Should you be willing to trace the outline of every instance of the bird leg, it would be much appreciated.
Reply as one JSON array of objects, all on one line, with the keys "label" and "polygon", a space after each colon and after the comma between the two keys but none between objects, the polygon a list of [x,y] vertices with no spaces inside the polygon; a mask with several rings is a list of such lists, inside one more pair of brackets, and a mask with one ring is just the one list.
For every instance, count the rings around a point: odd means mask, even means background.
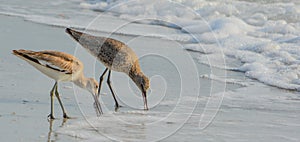
[{"label": "bird leg", "polygon": [[58,100],[60,105],[63,112],[63,118],[69,119],[70,118],[67,114],[65,110],[61,100],[60,97],[60,96],[57,90],[58,86],[57,88],[58,85],[56,85],[55,90],[55,94]]},{"label": "bird leg", "polygon": [[111,71],[110,69],[109,71],[107,81],[107,83],[111,92],[113,97],[115,101],[115,108],[118,108],[119,106],[119,105],[116,98],[115,94],[112,88],[110,79]]},{"label": "bird leg", "polygon": [[99,98],[100,94],[100,93],[103,80],[104,76],[106,73],[108,69],[109,68],[106,68],[100,77],[99,82],[98,95]]},{"label": "bird leg", "polygon": [[93,96],[95,100],[94,105],[94,106],[96,110],[97,116],[101,116],[99,115],[103,114],[101,107],[101,106],[98,100],[100,100],[98,98],[100,97],[100,93],[101,89],[104,76],[106,73],[108,69],[109,68],[106,68],[100,77],[99,81],[98,94],[94,96]]},{"label": "bird leg", "polygon": [[56,81],[51,91],[50,92],[51,103],[51,107],[50,114],[48,116],[49,119],[55,119],[53,115],[54,106],[53,102],[54,103],[53,101],[54,97],[54,92],[57,85],[57,83]]}]

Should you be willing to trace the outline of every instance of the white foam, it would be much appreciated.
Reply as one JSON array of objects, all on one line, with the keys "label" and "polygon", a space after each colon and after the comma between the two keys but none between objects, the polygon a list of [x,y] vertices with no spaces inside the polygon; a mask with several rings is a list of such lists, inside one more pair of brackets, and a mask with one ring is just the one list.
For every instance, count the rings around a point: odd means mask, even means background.
[{"label": "white foam", "polygon": [[249,86],[249,83],[243,82],[242,80],[234,79],[229,79],[222,77],[217,76],[213,74],[207,74],[199,76],[202,78],[205,78],[218,81],[221,82],[223,82],[229,84],[234,84],[239,85],[243,87]]}]

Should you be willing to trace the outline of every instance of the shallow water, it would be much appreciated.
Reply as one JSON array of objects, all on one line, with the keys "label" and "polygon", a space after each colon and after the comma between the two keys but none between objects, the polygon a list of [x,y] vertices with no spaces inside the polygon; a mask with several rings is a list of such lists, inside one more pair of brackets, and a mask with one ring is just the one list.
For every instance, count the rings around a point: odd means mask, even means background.
[{"label": "shallow water", "polygon": [[[76,123],[84,123],[88,120],[102,132],[114,139],[133,140],[141,140],[146,136],[148,140],[159,139],[163,136],[167,136],[177,128],[190,116],[197,101],[202,102],[196,115],[197,117],[203,110],[207,97],[212,93],[240,87],[239,85],[229,84],[225,87],[223,82],[214,81],[204,78],[194,78],[192,74],[207,74],[213,70],[207,66],[200,64],[185,64],[189,61],[181,62],[185,60],[194,60],[192,56],[186,51],[182,49],[179,43],[158,39],[143,37],[136,38],[131,36],[120,36],[114,35],[114,37],[128,43],[136,52],[139,56],[143,56],[140,61],[142,68],[154,84],[148,98],[150,110],[147,112],[140,110],[143,106],[141,97],[137,90],[124,74],[114,72],[112,80],[122,106],[118,112],[114,113],[113,105],[113,101],[106,87],[103,87],[103,93],[102,102],[105,112],[103,118],[96,118],[92,105],[92,99],[89,93],[74,86],[70,83],[62,83],[60,86],[60,91],[66,108],[70,115],[76,118],[64,122],[61,116],[61,111],[56,101],[55,116],[59,120],[54,120],[50,131],[50,124],[46,118],[49,112],[50,103],[49,92],[54,82],[46,77],[26,63],[11,54],[11,50],[23,48],[34,50],[55,50],[73,53],[85,63],[85,73],[89,76],[98,76],[104,68],[92,57],[84,50],[80,47],[76,47],[75,42],[64,33],[64,29],[60,28],[50,27],[26,22],[19,18],[1,16],[4,21],[2,31],[1,37],[2,49],[0,62],[1,72],[1,125],[3,128],[1,132],[5,136],[0,139],[4,141],[38,141],[50,139],[55,141],[76,140],[86,139],[87,136],[97,134],[89,127],[82,128],[83,132],[74,132],[68,129],[76,126],[82,126]],[[140,129],[145,129],[139,124],[151,124],[154,123],[156,127],[146,126],[149,130],[138,135],[126,135],[127,132],[132,130],[122,131],[113,130],[121,127],[119,125],[126,127],[139,127],[133,129],[135,133],[139,133]],[[242,74],[232,72],[231,75],[237,78],[243,78]],[[115,124],[106,126],[114,129],[103,129],[100,125],[113,123]],[[218,69],[214,69],[214,72],[221,74],[225,71]],[[159,126],[165,126],[165,134],[157,131],[163,129]],[[137,91],[137,95],[127,95],[132,93],[127,91]],[[197,84],[185,86],[188,82],[193,83],[192,80]],[[211,92],[211,84],[217,88]],[[137,125],[125,125],[127,121]],[[144,41],[151,42],[152,44],[144,45]],[[186,55],[179,59],[177,54]],[[200,94],[195,93],[198,89],[202,90]],[[157,51],[161,55],[165,54],[165,56],[158,56]],[[108,140],[106,136],[99,139],[104,139]],[[149,138],[149,133],[154,136]],[[114,131],[121,135],[115,135]],[[199,85],[198,79],[200,79],[200,89]],[[183,72],[181,75],[177,71]]]},{"label": "shallow water", "polygon": [[[65,33],[63,28],[36,24],[13,17],[1,16],[0,39],[1,46],[0,59],[0,87],[1,91],[0,102],[0,122],[3,127],[0,131],[6,137],[1,137],[0,141],[41,141],[45,140],[62,141],[97,141],[101,140],[106,141],[116,140],[127,141],[138,141],[163,139],[169,141],[224,141],[299,141],[298,132],[300,128],[299,122],[299,92],[282,90],[261,84],[260,82],[282,88],[293,90],[299,90],[299,17],[299,5],[298,1],[258,1],[228,1],[224,3],[217,1],[176,1],[197,11],[207,23],[184,10],[179,13],[175,10],[177,5],[156,5],[154,1],[146,4],[141,1],[133,1],[131,10],[125,5],[117,10],[102,14],[94,23],[90,23],[103,9],[111,7],[115,2],[73,0],[69,1],[54,0],[48,3],[42,3],[38,1],[3,1],[0,5],[0,14],[22,17],[30,21],[51,25],[83,28],[88,27],[99,32],[89,31],[95,34],[116,38],[130,45],[141,58],[141,65],[144,72],[151,77],[151,92],[149,92],[149,100],[150,111],[142,111],[143,104],[139,91],[126,75],[114,72],[112,76],[113,84],[123,107],[114,113],[113,100],[104,82],[101,100],[106,114],[99,118],[95,117],[90,94],[69,83],[60,84],[60,90],[65,105],[70,115],[77,118],[64,122],[61,118],[61,111],[56,103],[55,116],[60,119],[53,121],[52,128],[46,117],[49,112],[49,92],[54,82],[37,71],[29,65],[10,54],[12,49],[55,50],[67,52],[75,55],[85,63],[85,72],[87,76],[98,78],[104,67],[79,46]],[[146,17],[154,18],[158,16],[158,21],[136,20]],[[150,8],[143,12],[143,7]]]}]

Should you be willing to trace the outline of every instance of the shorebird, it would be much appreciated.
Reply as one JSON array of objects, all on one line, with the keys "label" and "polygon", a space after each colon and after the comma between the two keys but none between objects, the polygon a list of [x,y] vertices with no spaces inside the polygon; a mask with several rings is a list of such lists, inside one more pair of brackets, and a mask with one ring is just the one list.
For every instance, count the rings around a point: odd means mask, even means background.
[{"label": "shorebird", "polygon": [[148,77],[147,78],[141,70],[139,63],[138,58],[134,51],[124,43],[120,41],[110,38],[105,37],[95,36],[77,31],[74,30],[67,27],[66,32],[73,38],[78,42],[102,63],[106,68],[100,77],[99,81],[99,85],[98,96],[99,96],[101,88],[104,75],[108,72],[107,83],[114,99],[115,103],[115,107],[118,109],[119,105],[114,92],[112,88],[110,78],[111,74],[111,70],[127,74],[141,91],[142,93],[144,104],[144,109],[148,111],[147,98],[146,94],[150,85]]},{"label": "shorebird", "polygon": [[97,94],[98,88],[98,82],[93,78],[86,78],[83,73],[83,63],[75,57],[69,54],[61,52],[55,51],[38,51],[38,52],[27,50],[19,49],[21,50],[13,50],[13,54],[22,59],[26,61],[34,67],[49,77],[55,80],[55,84],[50,92],[51,104],[51,108],[50,113],[48,116],[49,119],[54,119],[53,111],[54,107],[53,101],[54,97],[54,93],[57,98],[63,112],[63,118],[71,118],[67,114],[61,101],[60,96],[57,90],[59,82],[68,81],[72,82],[78,86],[89,91],[93,95],[95,102],[96,111],[98,115],[102,114],[102,110],[99,102]]}]

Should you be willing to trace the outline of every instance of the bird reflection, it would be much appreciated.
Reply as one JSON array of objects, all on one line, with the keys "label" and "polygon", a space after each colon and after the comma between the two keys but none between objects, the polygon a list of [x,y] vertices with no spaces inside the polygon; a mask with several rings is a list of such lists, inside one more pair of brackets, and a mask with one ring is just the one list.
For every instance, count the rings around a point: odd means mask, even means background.
[{"label": "bird reflection", "polygon": [[53,124],[54,119],[53,121],[53,119],[49,119],[49,130],[47,140],[47,142],[51,142],[52,126]]},{"label": "bird reflection", "polygon": [[[55,133],[54,138],[52,138],[53,128],[53,122],[56,120],[52,119],[49,119],[48,123],[49,121],[49,130],[47,138],[47,142],[51,142],[55,141],[56,138],[57,140],[57,136]],[[60,126],[58,127],[63,127],[66,123],[68,119],[66,118],[65,117],[62,121]]]}]

